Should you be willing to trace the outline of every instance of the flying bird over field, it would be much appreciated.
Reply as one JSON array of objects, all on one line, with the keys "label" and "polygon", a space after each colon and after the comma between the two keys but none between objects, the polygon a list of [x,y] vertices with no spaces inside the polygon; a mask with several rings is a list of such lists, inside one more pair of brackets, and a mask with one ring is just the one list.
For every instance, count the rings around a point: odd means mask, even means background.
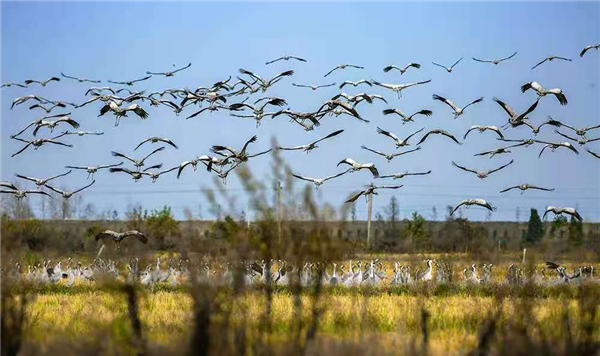
[{"label": "flying bird over field", "polygon": [[567,61],[571,62],[573,60],[563,57],[561,57],[552,55],[547,57],[543,60],[531,68],[531,70],[533,70],[542,64],[546,62],[550,62],[556,59],[560,60]]},{"label": "flying bird over field", "polygon": [[394,65],[390,65],[384,68],[383,71],[386,73],[394,69],[395,69],[401,72],[400,73],[402,76],[408,69],[412,67],[418,69],[422,66],[418,63],[410,62],[412,63],[410,63],[404,67],[398,67]]},{"label": "flying bird over field", "polygon": [[288,61],[291,59],[292,59],[303,62],[308,62],[304,59],[299,57],[288,55],[284,56],[283,56],[274,60],[269,61],[264,64],[267,65],[277,62],[282,60],[287,61]]},{"label": "flying bird over field", "polygon": [[406,171],[402,173],[398,173],[389,175],[385,175],[378,177],[381,178],[393,178],[394,180],[399,179],[401,179],[407,176],[414,176],[427,175],[431,173],[432,171],[430,170],[426,172],[418,172],[410,173]]},{"label": "flying bird over field", "polygon": [[514,57],[517,53],[518,52],[514,52],[513,54],[508,57],[499,59],[490,60],[486,60],[478,59],[474,57],[473,58],[474,61],[485,63],[491,63],[495,65],[497,65],[503,61],[509,60],[510,59]]},{"label": "flying bird over field", "polygon": [[186,69],[190,67],[191,67],[192,63],[190,62],[188,65],[181,68],[177,69],[173,71],[163,72],[159,72],[153,73],[155,72],[146,71],[146,74],[151,75],[162,75],[166,77],[173,77],[175,73]]},{"label": "flying bird over field", "polygon": [[121,162],[117,164],[104,165],[92,166],[65,166],[65,168],[82,170],[86,170],[88,174],[87,179],[92,178],[93,178],[96,172],[102,169],[112,168],[121,166],[124,162]]},{"label": "flying bird over field", "polygon": [[0,88],[15,86],[23,88],[27,88],[27,85],[25,85],[18,83],[7,82],[7,83],[0,85]]},{"label": "flying bird over field", "polygon": [[454,63],[451,67],[447,67],[443,65],[439,64],[435,62],[432,62],[433,65],[443,68],[449,73],[451,73],[453,69],[463,58],[462,57]]},{"label": "flying bird over field", "polygon": [[127,81],[114,81],[108,80],[109,83],[116,84],[131,86],[138,82],[144,81],[151,78],[152,76],[153,75],[148,75],[148,76],[138,79]]},{"label": "flying bird over field", "polygon": [[59,194],[65,199],[70,199],[73,195],[82,191],[85,189],[89,188],[91,186],[95,183],[94,179],[91,183],[79,189],[72,192],[63,191],[52,187],[48,185],[46,185],[46,187],[55,192]]},{"label": "flying bird over field", "polygon": [[191,160],[187,160],[182,162],[178,167],[177,179],[179,179],[182,172],[184,168],[190,165],[192,166],[193,171],[197,171],[197,165],[201,162],[205,163],[207,166],[207,170],[211,172],[212,166],[212,161],[213,161],[212,157],[211,157],[207,155],[202,155]]},{"label": "flying bird over field", "polygon": [[521,195],[527,190],[529,189],[545,191],[553,191],[556,189],[552,188],[544,188],[529,184],[522,184],[514,186],[501,190],[500,193],[504,193],[511,190],[516,189],[522,190],[521,191]]},{"label": "flying bird over field", "polygon": [[422,144],[430,135],[435,134],[439,134],[447,137],[451,139],[455,142],[460,145],[462,145],[455,137],[448,132],[444,130],[438,129],[434,129],[425,134],[417,144],[418,145]]},{"label": "flying bird over field", "polygon": [[464,141],[465,140],[467,136],[471,131],[476,130],[482,133],[489,130],[495,132],[500,138],[504,138],[504,137],[500,130],[497,126],[492,126],[474,125],[470,127],[470,128],[465,134],[463,137]]},{"label": "flying bird over field", "polygon": [[402,123],[405,124],[405,123],[413,121],[414,116],[419,115],[430,116],[434,113],[433,112],[429,110],[421,110],[416,112],[409,116],[406,116],[403,112],[398,109],[393,108],[395,109],[386,109],[382,111],[383,115],[386,115],[395,114],[401,117],[402,119]]},{"label": "flying bird over field", "polygon": [[244,69],[239,69],[239,73],[247,75],[253,78],[259,83],[260,89],[264,92],[283,78],[288,76],[292,76],[295,72],[292,70],[285,71],[268,80],[266,80],[255,74],[251,72]]},{"label": "flying bird over field", "polygon": [[7,194],[13,194],[17,200],[20,200],[24,198],[29,194],[38,194],[47,196],[51,198],[53,197],[49,194],[41,190],[0,190],[0,193]]},{"label": "flying bird over field", "polygon": [[118,152],[112,151],[111,152],[112,156],[124,158],[132,162],[134,165],[138,170],[142,167],[144,166],[144,164],[145,160],[156,153],[164,150],[166,148],[163,146],[157,149],[156,149],[144,157],[140,160],[137,160],[130,157],[124,154]]},{"label": "flying bird over field", "polygon": [[10,156],[13,157],[21,153],[26,150],[29,146],[33,146],[35,151],[36,150],[43,145],[47,143],[64,146],[72,148],[74,146],[70,144],[66,144],[55,140],[55,138],[45,139],[47,138],[32,140],[34,141],[26,140],[16,137],[13,139],[23,142],[27,144],[21,149],[12,155]]},{"label": "flying bird over field", "polygon": [[318,147],[317,144],[318,143],[322,141],[338,135],[342,133],[345,130],[337,130],[319,139],[308,144],[304,145],[289,147],[285,147],[277,146],[276,149],[281,150],[303,150],[307,153],[310,153],[310,151]]},{"label": "flying bird over field", "polygon": [[333,83],[321,85],[307,85],[292,83],[293,86],[298,87],[305,88],[309,88],[313,90],[313,91],[318,89],[321,88],[329,87],[337,85],[335,84],[337,83]]},{"label": "flying bird over field", "polygon": [[322,178],[314,178],[301,176],[293,173],[292,174],[295,178],[313,183],[315,185],[315,189],[317,189],[327,181],[341,176],[349,172],[351,170],[350,168],[347,170],[334,175],[329,176]]},{"label": "flying bird over field", "polygon": [[497,208],[488,203],[486,200],[482,199],[465,199],[467,200],[462,200],[452,211],[450,215],[452,215],[462,206],[466,206],[464,207],[468,208],[473,205],[475,205],[483,207],[487,209],[492,212],[497,210]]},{"label": "flying bird over field", "polygon": [[408,136],[404,139],[401,139],[393,133],[382,129],[379,127],[377,127],[377,133],[387,136],[391,138],[395,141],[396,147],[397,148],[398,148],[410,145],[409,144],[408,142],[410,138],[424,130],[424,128],[421,129],[416,131]]},{"label": "flying bird over field", "polygon": [[562,207],[548,206],[545,213],[544,212],[543,218],[545,218],[547,214],[551,212],[555,214],[556,215],[566,214],[572,216],[578,220],[583,222],[583,219],[579,213],[577,212],[575,208],[569,207]]},{"label": "flying bird over field", "polygon": [[342,70],[348,68],[364,69],[364,67],[350,64],[341,64],[339,65],[338,65],[334,68],[324,75],[324,77],[326,77],[332,73],[337,70]]},{"label": "flying bird over field", "polygon": [[144,144],[149,142],[151,143],[155,143],[162,142],[170,145],[176,149],[178,149],[178,147],[173,141],[168,138],[164,137],[158,137],[154,136],[156,137],[151,137],[144,140],[139,143],[134,149],[134,151],[136,150]]},{"label": "flying bird over field", "polygon": [[468,104],[465,107],[461,108],[457,106],[450,100],[435,94],[432,95],[433,100],[437,100],[442,102],[449,106],[453,111],[454,116],[454,120],[455,119],[464,114],[464,110],[471,105],[478,103],[483,101],[484,97],[481,97],[472,101]]},{"label": "flying bird over field", "polygon": [[136,238],[144,244],[145,244],[149,241],[147,237],[142,233],[136,230],[127,231],[123,232],[117,232],[110,230],[106,230],[96,235],[95,240],[97,241],[108,238],[114,240],[118,245],[124,238],[132,236]]},{"label": "flying bird over field", "polygon": [[351,166],[351,171],[355,172],[364,169],[368,169],[372,174],[374,178],[377,178],[379,175],[378,171],[374,163],[364,163],[366,164],[357,163],[354,159],[350,158],[345,158],[336,165],[338,166],[341,164],[346,164],[350,166]]},{"label": "flying bird over field", "polygon": [[347,80],[342,83],[339,87],[341,90],[344,86],[348,85],[352,85],[354,87],[356,87],[361,84],[365,84],[371,87],[372,87],[372,83],[370,81],[363,79],[356,81],[349,81]]},{"label": "flying bird over field", "polygon": [[538,82],[529,82],[522,85],[521,88],[522,92],[532,89],[537,93],[539,97],[542,97],[551,94],[555,96],[561,105],[567,105],[568,103],[567,99],[562,90],[558,88],[548,89],[543,88]]},{"label": "flying bird over field", "polygon": [[418,151],[422,148],[420,147],[416,147],[415,149],[409,150],[402,152],[398,152],[389,154],[379,151],[370,148],[362,144],[361,148],[379,155],[385,157],[388,162],[388,163],[392,161],[393,158],[404,155],[410,153]]},{"label": "flying bird over field", "polygon": [[403,187],[403,185],[391,186],[376,186],[372,184],[369,184],[366,189],[350,197],[345,203],[350,203],[356,201],[359,197],[363,195],[367,197],[370,195],[378,195],[377,191],[375,190],[382,189],[398,189]]},{"label": "flying bird over field", "polygon": [[549,142],[537,140],[533,140],[537,143],[541,143],[545,145],[544,146],[540,152],[537,158],[541,157],[542,154],[546,148],[550,148],[552,152],[554,152],[560,147],[564,147],[571,150],[572,151],[578,155],[579,155],[579,153],[575,147],[568,142],[564,142],[556,143]]},{"label": "flying bird over field", "polygon": [[71,170],[67,171],[67,172],[46,178],[42,179],[33,177],[26,176],[18,174],[15,174],[16,177],[34,182],[38,188],[39,189],[43,186],[44,186],[50,181],[57,178],[65,176],[72,172]]},{"label": "flying bird over field", "polygon": [[81,83],[82,82],[98,83],[102,83],[101,82],[100,80],[92,80],[84,78],[80,78],[67,75],[61,72],[61,76],[62,76],[66,78],[75,80]]},{"label": "flying bird over field", "polygon": [[391,84],[381,83],[372,79],[371,78],[371,82],[375,85],[391,90],[397,93],[397,97],[400,98],[402,97],[402,90],[406,89],[413,86],[426,84],[427,83],[431,82],[431,79],[424,81],[410,83],[404,84]]},{"label": "flying bird over field", "polygon": [[580,53],[580,57],[583,57],[586,52],[591,49],[596,49],[596,50],[600,49],[600,44],[597,44],[593,45],[589,45],[584,48]]},{"label": "flying bird over field", "polygon": [[34,83],[37,83],[43,86],[44,88],[49,82],[54,81],[60,81],[60,78],[56,77],[51,77],[43,81],[38,80],[34,80],[30,79],[24,81],[24,84],[27,85]]},{"label": "flying bird over field", "polygon": [[452,161],[452,165],[462,170],[472,173],[476,174],[477,177],[481,179],[487,178],[489,175],[495,172],[499,171],[508,166],[514,163],[514,160],[511,160],[510,162],[501,166],[497,168],[485,171],[478,171],[461,166]]}]

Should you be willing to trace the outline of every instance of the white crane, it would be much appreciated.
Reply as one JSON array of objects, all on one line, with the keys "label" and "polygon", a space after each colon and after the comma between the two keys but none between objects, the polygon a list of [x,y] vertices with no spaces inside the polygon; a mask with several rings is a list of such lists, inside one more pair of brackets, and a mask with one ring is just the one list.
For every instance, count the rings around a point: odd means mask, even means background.
[{"label": "white crane", "polygon": [[567,61],[571,62],[573,60],[568,58],[552,55],[550,56],[549,56],[544,59],[531,68],[531,70],[533,70],[542,64],[546,62],[550,62],[556,59]]},{"label": "white crane", "polygon": [[537,158],[541,157],[542,154],[546,148],[550,148],[552,152],[554,152],[560,147],[564,147],[572,151],[578,155],[579,155],[579,153],[575,147],[568,142],[564,142],[556,143],[549,142],[537,140],[533,140],[537,143],[541,143],[545,145],[544,146],[540,152]]},{"label": "white crane", "polygon": [[454,63],[451,67],[447,67],[443,65],[439,64],[435,62],[432,62],[433,65],[440,67],[444,69],[449,73],[451,73],[452,72],[454,67],[464,58],[462,57]]},{"label": "white crane", "polygon": [[378,177],[381,178],[393,178],[394,180],[399,179],[401,179],[407,176],[414,176],[427,175],[431,173],[432,172],[430,169],[429,171],[423,172],[416,172],[410,173],[406,171],[402,173],[398,173],[389,175],[385,175]]},{"label": "white crane", "polygon": [[212,168],[213,161],[212,157],[211,157],[207,155],[202,155],[190,160],[183,161],[178,167],[177,179],[179,179],[182,172],[184,168],[191,164],[193,171],[197,171],[197,165],[201,162],[205,163],[207,165],[207,169],[209,172]]},{"label": "white crane", "polygon": [[596,49],[596,50],[600,49],[600,44],[596,44],[594,45],[589,45],[583,48],[583,50],[579,53],[580,57],[583,57],[586,52],[591,49]]},{"label": "white crane", "polygon": [[425,134],[417,144],[418,145],[422,144],[429,136],[435,134],[439,134],[447,137],[451,139],[456,143],[459,145],[462,145],[453,135],[448,132],[444,130],[438,129],[434,129]]},{"label": "white crane", "polygon": [[454,117],[456,120],[459,116],[463,115],[466,108],[472,105],[483,101],[484,97],[481,97],[472,101],[468,104],[462,108],[461,108],[456,105],[450,100],[436,94],[432,95],[433,100],[437,100],[442,102],[449,106],[453,111]]},{"label": "white crane", "polygon": [[87,179],[90,179],[90,176],[93,180],[95,174],[98,170],[116,167],[120,166],[125,162],[121,162],[117,164],[104,165],[92,166],[65,166],[65,168],[82,170],[86,170],[88,174]]},{"label": "white crane", "polygon": [[552,188],[544,188],[529,184],[519,184],[521,185],[512,186],[508,188],[501,190],[500,193],[504,193],[514,189],[518,189],[521,191],[521,195],[527,190],[529,189],[545,191],[553,191],[556,189]]},{"label": "white crane", "polygon": [[497,65],[502,62],[510,59],[514,57],[517,53],[518,52],[514,52],[513,54],[505,58],[489,60],[486,60],[478,59],[474,57],[473,58],[474,61],[485,63],[491,63],[495,65]]},{"label": "white crane", "polygon": [[310,153],[310,151],[318,147],[317,144],[318,143],[322,141],[338,135],[342,133],[345,130],[337,130],[317,140],[305,145],[296,146],[290,147],[286,147],[276,146],[275,148],[279,150],[303,150],[307,153]]},{"label": "white crane", "polygon": [[371,82],[375,85],[391,90],[397,93],[397,95],[398,99],[402,97],[402,90],[406,89],[413,86],[422,85],[431,82],[431,79],[423,81],[404,84],[393,84],[381,83],[372,79],[371,78]]},{"label": "white crane", "polygon": [[539,102],[539,98],[523,112],[521,114],[517,114],[510,106],[496,97],[492,100],[502,107],[505,112],[509,115],[508,123],[505,126],[509,125],[513,127],[519,126],[528,122],[527,115],[534,111],[537,106]]},{"label": "white crane", "polygon": [[173,141],[168,138],[164,137],[158,137],[154,136],[143,140],[134,148],[134,152],[136,150],[144,144],[149,142],[151,143],[155,143],[162,142],[170,145],[176,149],[178,149],[178,147]]},{"label": "white crane", "polygon": [[546,89],[541,86],[538,82],[532,81],[534,82],[527,82],[521,86],[521,92],[525,92],[530,89],[532,89],[536,92],[539,97],[543,97],[550,94],[555,96],[559,102],[563,106],[569,104],[566,97],[560,88]]},{"label": "white crane", "polygon": [[491,150],[482,152],[480,153],[474,154],[475,157],[480,156],[484,156],[489,155],[490,157],[489,156],[490,159],[499,154],[506,154],[511,153],[510,148],[522,146],[526,145],[526,143],[520,143],[512,145],[506,146]]},{"label": "white crane", "polygon": [[351,85],[354,87],[356,87],[361,84],[366,84],[371,87],[372,87],[372,83],[369,81],[365,79],[361,79],[357,81],[349,81],[347,80],[342,83],[339,87],[339,89],[341,89],[345,86],[347,85]]},{"label": "white crane", "polygon": [[81,188],[71,192],[65,191],[63,191],[59,189],[53,188],[52,186],[46,185],[46,187],[55,192],[61,195],[64,199],[68,199],[72,197],[74,194],[78,193],[91,186],[95,183],[94,179],[91,183]]},{"label": "white crane", "polygon": [[452,211],[450,215],[452,215],[462,206],[466,206],[464,207],[468,208],[473,205],[475,205],[483,207],[487,209],[492,212],[497,210],[497,208],[488,203],[486,200],[478,198],[474,198],[476,199],[466,199],[461,201]]},{"label": "white crane", "polygon": [[377,133],[384,135],[391,138],[395,141],[396,148],[399,148],[410,145],[408,141],[411,138],[415,135],[423,131],[424,129],[425,128],[420,129],[409,135],[404,139],[401,139],[393,133],[382,129],[379,127],[377,127]]},{"label": "white crane", "polygon": [[[548,121],[544,124],[550,124],[557,127],[565,127],[575,132],[576,134],[585,138],[588,131],[594,130],[600,128],[600,125],[596,125],[583,128],[576,128],[566,124],[564,124],[559,121],[555,120],[550,116],[548,116]],[[541,124],[540,127],[542,126]]]},{"label": "white crane", "polygon": [[[11,138],[14,138],[20,135],[32,126],[36,126],[35,133],[43,126],[48,126],[52,132],[56,125],[61,122],[65,122],[75,128],[79,128],[79,123],[71,119],[68,115],[72,114],[70,112],[65,114],[48,115],[35,120],[30,123],[21,130],[17,134],[11,135]],[[46,120],[51,118],[60,118],[55,121]]]},{"label": "white crane", "polygon": [[382,156],[390,163],[391,162],[393,158],[410,153],[418,151],[422,148],[420,147],[416,147],[415,149],[409,150],[402,152],[398,152],[390,154],[389,154],[379,151],[372,149],[362,144],[361,148],[369,151]]},{"label": "white crane", "polygon": [[315,189],[317,189],[327,181],[341,176],[349,172],[351,169],[349,168],[348,170],[329,176],[321,178],[314,178],[302,176],[292,173],[292,177],[293,176],[298,179],[304,180],[312,183],[315,185]]},{"label": "white crane", "polygon": [[372,174],[375,179],[379,176],[379,173],[374,163],[364,163],[366,164],[357,163],[354,159],[350,158],[345,158],[336,165],[338,166],[341,164],[346,164],[350,166],[351,166],[351,170],[354,172],[364,169],[368,169]]},{"label": "white crane", "polygon": [[402,119],[402,123],[404,124],[408,122],[414,121],[413,117],[414,118],[417,115],[423,115],[428,117],[432,115],[434,113],[430,110],[428,110],[424,109],[416,112],[409,116],[406,116],[403,112],[398,109],[394,108],[395,109],[386,109],[382,111],[383,115],[386,115],[395,114],[401,117]]},{"label": "white crane", "polygon": [[308,85],[292,83],[293,86],[303,88],[309,88],[313,90],[314,91],[318,89],[323,88],[334,86],[337,84],[335,83],[326,84],[318,85]]},{"label": "white crane", "polygon": [[67,171],[67,172],[46,178],[42,179],[33,177],[26,176],[18,174],[15,174],[16,177],[34,182],[38,188],[39,190],[42,186],[46,186],[47,183],[52,180],[57,178],[66,176],[72,172],[71,170]]},{"label": "white crane", "polygon": [[111,151],[112,156],[124,158],[132,162],[137,169],[140,170],[138,169],[144,166],[144,164],[145,160],[156,153],[164,150],[166,148],[163,146],[157,149],[156,149],[144,157],[140,160],[137,160],[130,157],[124,154],[115,151]]},{"label": "white crane", "polygon": [[551,212],[555,214],[556,215],[566,214],[572,216],[578,220],[583,222],[583,219],[576,209],[571,207],[562,207],[548,206],[543,216],[543,218],[545,218],[547,214]]},{"label": "white crane", "polygon": [[100,80],[93,80],[84,78],[80,78],[67,75],[61,72],[61,76],[62,76],[66,78],[75,80],[81,83],[82,82],[98,83],[102,83],[101,82]]},{"label": "white crane", "polygon": [[173,77],[175,73],[179,72],[188,68],[191,67],[192,63],[191,62],[186,66],[182,67],[172,71],[164,72],[158,72],[154,73],[149,71],[146,71],[146,74],[151,75],[162,75],[166,77]]},{"label": "white crane", "polygon": [[42,81],[38,80],[34,80],[30,79],[24,81],[24,84],[27,85],[34,83],[37,83],[44,87],[50,82],[53,81],[60,81],[60,78],[56,77],[51,77],[47,79]]},{"label": "white crane", "polygon": [[10,109],[12,110],[14,107],[19,105],[29,100],[35,100],[40,103],[43,104],[51,103],[51,101],[42,97],[35,95],[25,95],[27,96],[16,97],[18,98],[14,99],[11,105]]},{"label": "white crane", "polygon": [[482,133],[489,130],[495,132],[500,138],[504,138],[504,137],[500,130],[497,126],[489,125],[474,125],[470,127],[470,128],[465,134],[462,139],[465,140],[467,136],[471,131],[476,130]]},{"label": "white crane", "polygon": [[55,138],[45,139],[47,138],[32,140],[34,141],[26,140],[16,137],[13,139],[23,142],[27,144],[21,149],[15,153],[10,156],[13,157],[21,153],[26,150],[29,146],[33,146],[35,151],[36,150],[43,145],[47,143],[64,146],[72,148],[73,146],[74,145],[64,143],[62,142],[56,141]]},{"label": "white crane", "polygon": [[153,75],[148,75],[148,76],[138,79],[131,80],[127,81],[114,81],[108,80],[109,83],[116,84],[131,86],[138,82],[144,81],[151,78],[152,76]]},{"label": "white crane", "polygon": [[142,233],[136,230],[132,230],[123,232],[117,232],[110,230],[106,230],[95,236],[95,240],[97,241],[108,238],[113,240],[118,244],[125,238],[130,236],[134,237],[140,241],[144,244],[147,244],[148,238]]},{"label": "white crane", "polygon": [[159,177],[163,174],[168,173],[172,171],[177,170],[179,169],[179,165],[172,168],[165,170],[157,172],[146,172],[150,169],[156,168],[160,169],[162,166],[162,164],[154,166],[146,168],[142,173],[142,175],[148,175],[151,179],[152,183],[155,183]]},{"label": "white crane", "polygon": [[270,87],[274,85],[284,77],[293,75],[295,71],[291,70],[285,71],[268,80],[266,80],[255,74],[251,72],[244,69],[239,69],[239,72],[242,74],[248,75],[255,79],[259,83],[260,89],[264,92]]},{"label": "white crane", "polygon": [[304,59],[299,57],[290,55],[286,55],[276,59],[266,62],[265,65],[268,65],[282,60],[287,61],[288,61],[291,59],[292,59],[303,62],[307,62],[308,61]]},{"label": "white crane", "polygon": [[403,187],[403,185],[389,186],[376,186],[371,183],[371,184],[366,187],[367,188],[351,196],[347,199],[345,203],[350,203],[356,201],[359,197],[363,195],[366,197],[369,195],[378,195],[377,191],[375,190],[382,189],[398,189]]},{"label": "white crane", "polygon": [[395,69],[401,72],[400,73],[402,76],[408,69],[412,67],[417,69],[421,68],[421,64],[412,62],[403,67],[399,67],[393,64],[386,67],[382,70],[386,73],[394,69]]},{"label": "white crane", "polygon": [[322,113],[320,112],[324,109],[322,108],[328,107],[329,112],[330,111],[334,110],[339,107],[340,107],[346,111],[351,115],[363,121],[369,122],[368,121],[363,119],[353,106],[346,102],[344,102],[340,100],[327,100],[319,109],[316,113],[317,114]]},{"label": "white crane", "polygon": [[348,68],[364,69],[364,67],[351,64],[339,64],[334,68],[324,75],[324,77],[326,77],[332,73],[337,70],[342,70]]},{"label": "white crane", "polygon": [[476,174],[477,177],[481,179],[487,178],[490,174],[494,173],[501,170],[506,167],[514,163],[514,160],[511,160],[510,162],[501,166],[497,168],[485,171],[479,171],[467,168],[463,166],[459,165],[453,161],[452,160],[452,165],[462,170],[472,173]]}]

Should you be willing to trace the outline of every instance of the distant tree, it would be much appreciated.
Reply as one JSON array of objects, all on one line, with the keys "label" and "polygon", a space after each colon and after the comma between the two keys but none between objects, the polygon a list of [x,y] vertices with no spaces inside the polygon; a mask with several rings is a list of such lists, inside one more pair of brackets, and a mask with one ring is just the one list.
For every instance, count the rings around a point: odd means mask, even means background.
[{"label": "distant tree", "polygon": [[386,223],[384,229],[384,237],[387,238],[391,238],[391,239],[400,237],[401,232],[398,226],[399,216],[399,206],[397,198],[394,196],[392,196],[388,205],[384,210]]},{"label": "distant tree", "polygon": [[571,217],[568,229],[568,237],[569,241],[578,246],[582,244],[584,235],[583,230],[583,226],[582,222],[572,216]]},{"label": "distant tree", "polygon": [[520,218],[521,214],[520,207],[516,207],[515,212],[515,216],[517,223],[520,222]]},{"label": "distant tree", "polygon": [[404,236],[413,239],[418,245],[423,246],[428,242],[429,238],[429,233],[426,228],[426,221],[424,217],[417,212],[413,212],[411,220],[405,218]]},{"label": "distant tree", "polygon": [[142,218],[145,223],[145,233],[152,239],[155,246],[161,249],[168,249],[174,247],[174,242],[168,238],[179,235],[179,223],[174,218],[170,207],[166,206],[159,210],[152,210],[149,214],[145,211]]},{"label": "distant tree", "polygon": [[539,215],[537,209],[532,208],[530,212],[530,217],[527,230],[525,234],[523,235],[523,239],[526,244],[534,244],[538,242],[542,238],[544,233],[543,224]]},{"label": "distant tree", "polygon": [[431,217],[433,221],[437,221],[438,217],[438,214],[436,206],[433,206],[432,208],[432,212]]},{"label": "distant tree", "polygon": [[447,214],[445,218],[446,221],[450,221],[454,220],[454,218],[452,214],[453,209],[454,209],[451,205],[447,205],[446,208]]},{"label": "distant tree", "polygon": [[555,215],[555,216],[551,224],[550,230],[553,235],[554,235],[558,232],[560,237],[562,238],[563,237],[565,232],[564,228],[568,226],[568,221],[566,217],[562,215]]}]

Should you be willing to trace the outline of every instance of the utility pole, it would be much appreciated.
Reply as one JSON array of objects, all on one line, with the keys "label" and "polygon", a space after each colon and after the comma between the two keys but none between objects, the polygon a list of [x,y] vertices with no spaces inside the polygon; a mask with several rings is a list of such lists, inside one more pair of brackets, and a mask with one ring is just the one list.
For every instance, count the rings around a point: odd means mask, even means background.
[{"label": "utility pole", "polygon": [[372,193],[368,195],[368,216],[367,235],[367,246],[370,247],[371,233],[371,229],[372,211],[372,207],[373,195]]},{"label": "utility pole", "polygon": [[278,242],[280,246],[281,244],[281,213],[280,209],[281,205],[281,189],[282,189],[280,181],[278,181],[277,184],[276,188],[277,194],[277,216],[278,236]]},{"label": "utility pole", "polygon": [[250,205],[248,200],[246,208],[246,213],[247,227],[249,230],[250,226]]}]

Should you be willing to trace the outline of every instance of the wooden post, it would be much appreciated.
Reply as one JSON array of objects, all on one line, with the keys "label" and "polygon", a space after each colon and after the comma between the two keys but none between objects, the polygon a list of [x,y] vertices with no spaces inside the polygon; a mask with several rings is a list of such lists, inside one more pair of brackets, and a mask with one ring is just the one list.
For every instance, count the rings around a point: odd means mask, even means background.
[{"label": "wooden post", "polygon": [[371,234],[371,230],[372,210],[372,206],[373,194],[369,194],[368,197],[368,216],[367,235],[367,246],[370,247]]},{"label": "wooden post", "polygon": [[522,264],[526,263],[525,262],[526,258],[526,253],[527,249],[525,248],[523,249]]}]

